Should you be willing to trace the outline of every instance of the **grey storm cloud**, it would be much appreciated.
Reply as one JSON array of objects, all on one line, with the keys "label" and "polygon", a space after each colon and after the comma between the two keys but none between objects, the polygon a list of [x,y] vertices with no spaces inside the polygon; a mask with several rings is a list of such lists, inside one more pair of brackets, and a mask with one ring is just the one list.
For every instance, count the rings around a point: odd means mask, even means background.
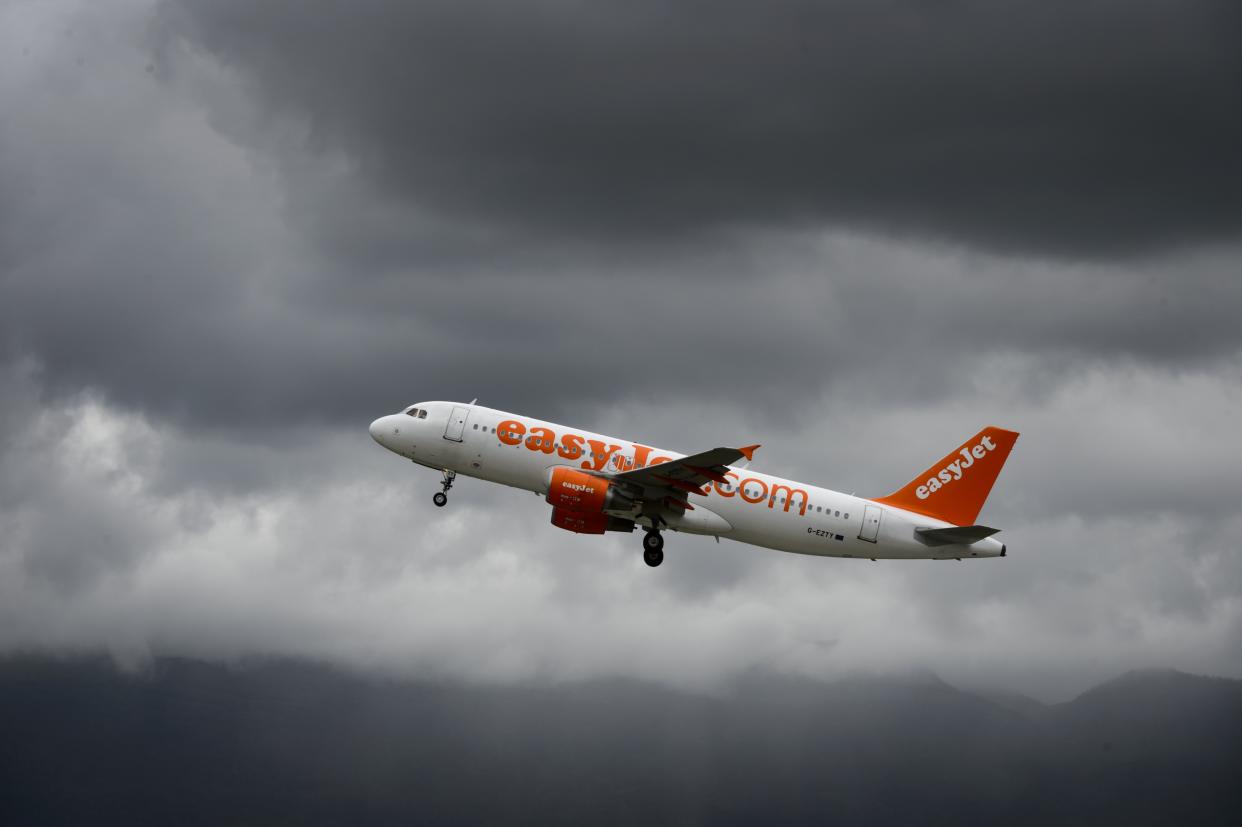
[{"label": "grey storm cloud", "polygon": [[1242,172],[1235,147],[1242,143],[1242,13],[1228,0],[1024,3],[779,0],[775,2],[472,2],[169,0],[162,15],[166,36],[183,38],[246,76],[270,116],[288,115],[306,122],[310,143],[343,149],[376,191],[453,220],[564,238],[619,239],[628,243],[673,238],[735,224],[778,226],[827,223],[1045,254],[1113,254],[1237,236],[1242,227]]},{"label": "grey storm cloud", "polygon": [[[258,652],[306,656],[392,670],[504,682],[624,674],[698,687],[751,667],[814,674],[921,664],[967,679],[1056,695],[1138,665],[1236,674],[1242,648],[1238,422],[1242,414],[1237,11],[1227,3],[332,3],[61,0],[0,5],[0,448],[0,649],[107,647],[133,661],[160,652],[218,657]],[[757,468],[868,495],[890,492],[986,422],[1024,434],[984,514],[1015,551],[998,566],[846,564],[680,538],[655,579],[635,557],[632,538],[575,538],[551,528],[539,500],[504,488],[459,483],[449,510],[430,507],[435,480],[377,449],[365,432],[371,418],[423,398],[479,398],[487,404],[680,449],[762,441]]]},{"label": "grey storm cloud", "polygon": [[[720,405],[744,390],[774,417],[825,390],[885,399],[953,397],[983,356],[1041,354],[1047,376],[1082,359],[1129,359],[1173,366],[1231,358],[1240,345],[1235,250],[1236,127],[1229,6],[894,4],[655,5],[229,2],[84,11],[40,41],[13,43],[5,136],[0,196],[5,270],[2,346],[10,357],[36,359],[48,389],[69,396],[87,386],[124,407],[205,427],[285,433],[285,426],[355,423],[423,396],[486,399],[552,417],[612,402],[619,389],[654,400],[681,395]],[[1127,159],[1138,152],[1162,159],[1138,170]]]}]

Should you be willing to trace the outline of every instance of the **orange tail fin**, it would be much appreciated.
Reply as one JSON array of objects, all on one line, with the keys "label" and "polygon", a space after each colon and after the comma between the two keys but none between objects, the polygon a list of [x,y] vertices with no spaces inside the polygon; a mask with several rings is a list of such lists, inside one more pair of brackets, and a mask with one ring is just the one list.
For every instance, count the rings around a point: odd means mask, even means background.
[{"label": "orange tail fin", "polygon": [[1015,432],[988,426],[896,492],[875,501],[963,526],[973,525],[1000,472],[1019,434]]}]

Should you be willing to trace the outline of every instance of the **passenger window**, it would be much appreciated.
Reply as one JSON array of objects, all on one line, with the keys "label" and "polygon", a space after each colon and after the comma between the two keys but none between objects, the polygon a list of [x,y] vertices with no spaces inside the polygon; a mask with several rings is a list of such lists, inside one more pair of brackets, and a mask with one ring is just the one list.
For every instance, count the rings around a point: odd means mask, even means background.
[{"label": "passenger window", "polygon": [[841,512],[840,511],[836,511],[835,514],[836,517],[840,517],[841,516]]},{"label": "passenger window", "polygon": [[816,511],[818,512],[822,512],[822,506],[816,506]]},{"label": "passenger window", "polygon": [[849,514],[847,512],[844,516],[844,519],[848,519],[849,518]]}]

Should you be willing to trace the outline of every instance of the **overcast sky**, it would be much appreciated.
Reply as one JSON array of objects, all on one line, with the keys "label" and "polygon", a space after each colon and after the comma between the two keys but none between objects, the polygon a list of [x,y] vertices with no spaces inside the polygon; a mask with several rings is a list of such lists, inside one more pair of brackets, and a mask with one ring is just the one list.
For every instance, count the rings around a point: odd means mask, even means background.
[{"label": "overcast sky", "polygon": [[[348,0],[3,0],[0,24],[0,651],[107,649],[129,664],[153,655],[306,655],[403,674],[508,684],[617,674],[704,690],[754,668],[825,677],[861,670],[931,669],[957,685],[1006,688],[1058,700],[1127,668],[1159,665],[1242,678],[1242,14],[1233,0],[1054,2],[551,2]],[[370,420],[419,400],[478,398],[482,403],[686,451],[762,442],[755,468],[865,495],[885,495],[987,423],[1023,432],[981,520],[1004,529],[1008,558],[958,563],[815,559],[672,535],[663,567],[647,569],[634,536],[576,537],[548,525],[548,507],[531,495],[463,479],[443,511],[430,504],[438,479],[373,444]]]}]

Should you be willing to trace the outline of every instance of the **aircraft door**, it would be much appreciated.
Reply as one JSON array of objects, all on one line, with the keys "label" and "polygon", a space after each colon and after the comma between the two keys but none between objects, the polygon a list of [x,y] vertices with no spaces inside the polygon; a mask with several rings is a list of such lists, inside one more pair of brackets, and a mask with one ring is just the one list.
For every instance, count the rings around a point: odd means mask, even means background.
[{"label": "aircraft door", "polygon": [[866,505],[864,511],[863,524],[858,538],[873,543],[877,542],[881,519],[883,511],[879,506],[873,505]]},{"label": "aircraft door", "polygon": [[469,413],[469,408],[454,406],[451,411],[445,433],[444,438],[448,440],[459,442],[463,442],[464,429]]}]

